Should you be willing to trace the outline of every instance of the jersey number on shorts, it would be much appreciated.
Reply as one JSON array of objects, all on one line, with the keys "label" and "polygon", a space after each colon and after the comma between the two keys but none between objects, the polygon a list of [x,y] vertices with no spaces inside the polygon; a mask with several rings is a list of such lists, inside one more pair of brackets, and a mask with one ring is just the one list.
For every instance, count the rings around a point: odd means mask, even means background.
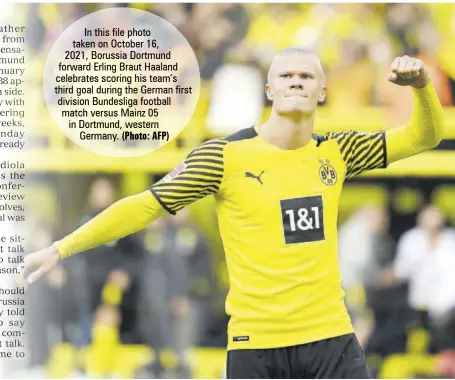
[{"label": "jersey number on shorts", "polygon": [[322,196],[310,196],[281,200],[280,202],[284,234],[285,244],[291,244],[312,242],[325,240],[323,211],[323,203]]}]

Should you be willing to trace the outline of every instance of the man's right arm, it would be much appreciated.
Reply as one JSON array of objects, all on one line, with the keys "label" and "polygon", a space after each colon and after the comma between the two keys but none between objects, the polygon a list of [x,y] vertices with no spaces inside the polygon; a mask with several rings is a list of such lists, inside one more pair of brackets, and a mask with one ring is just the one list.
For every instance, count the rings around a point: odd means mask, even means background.
[{"label": "man's right arm", "polygon": [[111,206],[68,236],[55,243],[50,247],[26,256],[21,271],[22,282],[24,273],[33,266],[38,268],[27,278],[30,283],[41,277],[55,266],[59,260],[80,252],[102,245],[139,231],[167,212],[174,214],[180,209],[205,196],[218,192],[222,182],[224,170],[223,153],[227,141],[223,139],[214,139],[203,144],[188,155],[184,162],[148,190],[142,193],[122,199]]},{"label": "man's right arm", "polygon": [[139,194],[124,198],[118,201],[63,239],[54,243],[54,244],[63,259],[77,253],[82,252],[124,237],[139,231],[158,218],[163,215],[165,211],[152,193],[148,190]]}]

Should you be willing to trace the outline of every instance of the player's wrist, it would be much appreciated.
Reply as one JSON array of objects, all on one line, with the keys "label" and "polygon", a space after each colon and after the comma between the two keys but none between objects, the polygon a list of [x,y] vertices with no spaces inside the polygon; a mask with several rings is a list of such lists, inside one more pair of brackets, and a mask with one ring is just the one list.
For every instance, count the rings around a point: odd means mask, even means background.
[{"label": "player's wrist", "polygon": [[60,242],[55,242],[49,247],[50,253],[50,254],[56,258],[59,261],[63,259],[69,255],[64,255],[64,251],[59,245]]},{"label": "player's wrist", "polygon": [[429,96],[435,91],[431,81],[429,81],[425,86],[419,87],[414,87],[413,85],[412,89],[415,95],[416,96],[421,99],[427,98]]},{"label": "player's wrist", "polygon": [[430,78],[429,77],[427,73],[425,76],[425,77],[411,85],[414,89],[420,90],[426,88],[431,82]]}]

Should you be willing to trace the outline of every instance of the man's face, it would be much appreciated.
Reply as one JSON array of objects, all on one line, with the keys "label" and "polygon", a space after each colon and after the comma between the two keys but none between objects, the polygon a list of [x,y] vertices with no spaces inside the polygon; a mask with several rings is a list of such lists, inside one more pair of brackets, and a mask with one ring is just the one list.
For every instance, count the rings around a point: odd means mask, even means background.
[{"label": "man's face", "polygon": [[112,183],[105,179],[97,179],[92,186],[90,196],[89,202],[92,208],[96,210],[102,210],[108,207],[114,202],[115,198],[115,191]]},{"label": "man's face", "polygon": [[444,223],[444,218],[440,210],[436,206],[430,205],[423,209],[420,213],[418,217],[418,223],[420,227],[429,232],[434,232],[439,230],[443,227]]},{"label": "man's face", "polygon": [[302,115],[314,113],[318,103],[324,100],[326,94],[323,75],[319,67],[319,61],[316,55],[298,52],[296,53],[289,53],[278,56],[273,62],[269,74],[269,82],[266,86],[266,92],[269,99],[273,102],[273,106],[276,112],[281,115],[291,114]]}]

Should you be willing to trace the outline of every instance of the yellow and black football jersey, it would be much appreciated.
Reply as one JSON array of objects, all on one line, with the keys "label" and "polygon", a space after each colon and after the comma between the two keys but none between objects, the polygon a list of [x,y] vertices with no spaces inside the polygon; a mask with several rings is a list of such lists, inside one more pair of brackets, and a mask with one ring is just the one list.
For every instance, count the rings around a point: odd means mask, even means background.
[{"label": "yellow and black football jersey", "polygon": [[337,213],[340,194],[344,180],[367,170],[378,168],[435,147],[443,139],[445,127],[443,111],[434,87],[430,84],[422,88],[413,89],[414,111],[408,124],[379,133],[360,133],[353,131],[315,135],[311,141],[299,149],[283,150],[264,140],[254,128],[245,129],[225,138],[213,139],[196,149],[174,170],[148,190],[118,201],[72,233],[54,244],[62,259],[141,230],[166,212],[174,213],[188,204],[213,193],[217,201],[217,210],[221,235],[225,250],[230,282],[230,290],[225,307],[230,317],[228,349],[273,348],[301,344],[350,333],[353,329],[345,307],[337,256]]},{"label": "yellow and black football jersey", "polygon": [[337,255],[337,219],[339,198],[344,180],[367,170],[386,166],[385,133],[360,133],[353,131],[332,133],[322,136],[314,134],[311,142],[296,150],[283,150],[263,140],[253,126],[228,137],[210,140],[193,151],[184,162],[162,180],[151,187],[151,191],[166,210],[172,213],[209,194],[214,194],[217,201],[217,214],[229,273],[230,289],[226,302],[226,311],[231,317],[228,329],[228,349],[253,349],[282,347],[306,343],[354,332],[345,306]]}]

